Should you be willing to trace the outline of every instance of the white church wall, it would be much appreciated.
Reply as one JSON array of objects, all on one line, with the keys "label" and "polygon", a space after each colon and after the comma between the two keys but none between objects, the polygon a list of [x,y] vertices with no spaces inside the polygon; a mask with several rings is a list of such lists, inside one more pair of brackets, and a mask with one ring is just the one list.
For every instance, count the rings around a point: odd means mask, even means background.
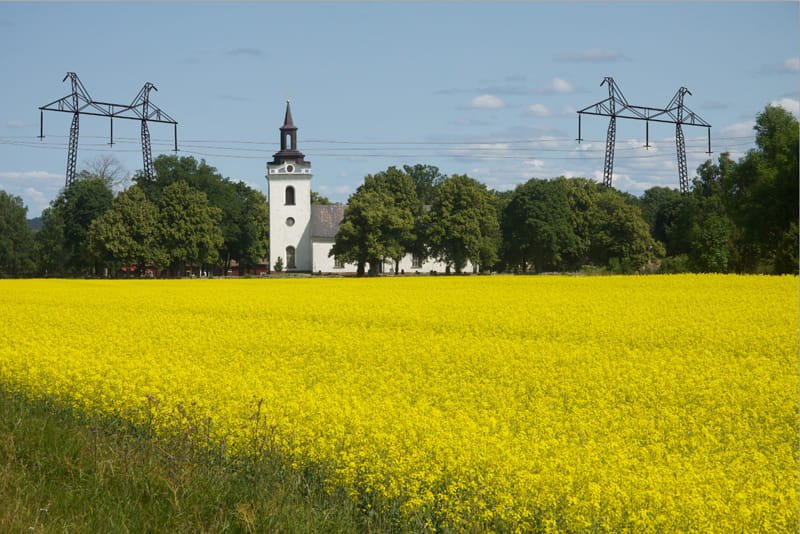
[{"label": "white church wall", "polygon": [[[313,272],[316,273],[320,272],[328,274],[349,274],[356,273],[358,267],[354,264],[345,264],[343,268],[336,268],[334,258],[327,256],[333,245],[333,240],[312,239],[313,257]],[[425,260],[420,267],[414,267],[413,259],[410,253],[400,261],[399,270],[406,274],[412,274],[417,273],[424,274],[428,274],[432,271],[442,274],[446,271],[446,265],[442,262],[436,261],[430,258]],[[394,274],[394,262],[387,260],[384,265],[383,274]],[[473,266],[469,261],[462,272],[469,273],[473,272]]]},{"label": "white church wall", "polygon": [[[286,248],[291,245],[295,248],[295,271],[311,271],[313,262],[310,232],[310,195],[311,187],[309,174],[295,176],[282,173],[285,169],[268,168],[270,219],[270,268],[273,268],[279,256],[283,259],[284,269],[288,269],[287,265]],[[294,188],[295,205],[287,205],[285,201],[286,189],[289,185]],[[289,218],[294,221],[290,224]]]}]

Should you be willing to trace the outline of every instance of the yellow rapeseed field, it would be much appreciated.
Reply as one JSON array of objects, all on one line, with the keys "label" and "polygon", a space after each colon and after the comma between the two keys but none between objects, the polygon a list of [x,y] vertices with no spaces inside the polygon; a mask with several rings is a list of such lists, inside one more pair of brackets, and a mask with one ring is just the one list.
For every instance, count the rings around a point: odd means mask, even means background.
[{"label": "yellow rapeseed field", "polygon": [[0,281],[0,387],[67,403],[87,412],[123,416],[168,433],[178,410],[211,422],[215,439],[226,439],[232,454],[245,454],[254,446],[256,431],[297,468],[317,470],[365,505],[393,506],[411,524],[460,530],[520,531],[797,532],[798,524],[798,278],[708,275],[631,277],[418,277],[414,278],[131,281]]}]

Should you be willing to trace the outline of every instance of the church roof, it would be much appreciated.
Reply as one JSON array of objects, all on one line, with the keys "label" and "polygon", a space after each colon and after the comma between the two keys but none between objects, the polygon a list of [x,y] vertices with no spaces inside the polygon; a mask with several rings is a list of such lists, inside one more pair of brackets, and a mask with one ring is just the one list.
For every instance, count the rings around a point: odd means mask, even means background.
[{"label": "church roof", "polygon": [[311,204],[311,238],[318,238],[333,239],[337,232],[340,224],[344,217],[344,213],[347,206],[343,204],[320,205]]}]

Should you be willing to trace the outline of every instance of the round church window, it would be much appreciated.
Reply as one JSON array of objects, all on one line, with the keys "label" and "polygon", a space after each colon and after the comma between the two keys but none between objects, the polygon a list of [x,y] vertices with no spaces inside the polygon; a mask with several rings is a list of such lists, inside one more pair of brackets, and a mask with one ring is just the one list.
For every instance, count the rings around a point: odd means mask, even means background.
[{"label": "round church window", "polygon": [[289,216],[286,220],[286,225],[291,227],[292,226],[296,223],[295,222],[294,218],[290,217]]},{"label": "round church window", "polygon": [[294,166],[292,165],[288,165],[286,168],[287,173],[292,173],[294,170]]}]

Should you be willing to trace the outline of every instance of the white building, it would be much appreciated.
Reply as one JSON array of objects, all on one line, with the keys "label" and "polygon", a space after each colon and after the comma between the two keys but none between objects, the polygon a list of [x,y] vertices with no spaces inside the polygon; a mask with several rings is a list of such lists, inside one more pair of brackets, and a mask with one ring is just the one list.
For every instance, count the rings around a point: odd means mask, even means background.
[{"label": "white building", "polygon": [[[311,205],[311,185],[312,175],[311,164],[297,148],[297,128],[293,122],[290,105],[287,101],[284,123],[280,130],[280,151],[274,154],[272,162],[267,163],[267,172],[270,226],[269,268],[275,270],[276,263],[280,262],[284,271],[291,272],[356,273],[356,264],[341,264],[328,255],[333,245],[335,236],[344,215],[346,205],[341,204],[327,205]],[[415,258],[409,255],[399,263],[399,271],[407,273],[445,272],[445,264],[427,259]],[[381,270],[386,273],[394,272],[394,262],[388,259]],[[468,265],[464,272],[472,271],[472,266]]]}]

